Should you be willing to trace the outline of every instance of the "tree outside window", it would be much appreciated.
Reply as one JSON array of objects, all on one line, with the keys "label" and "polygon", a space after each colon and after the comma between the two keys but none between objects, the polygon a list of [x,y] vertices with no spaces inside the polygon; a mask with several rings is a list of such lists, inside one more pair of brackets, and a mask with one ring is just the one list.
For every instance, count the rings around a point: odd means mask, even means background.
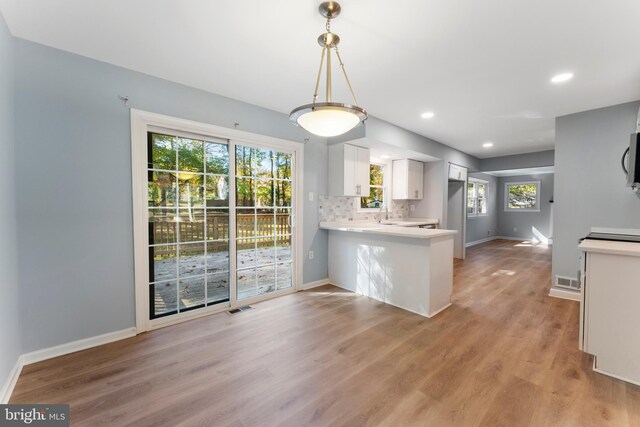
[{"label": "tree outside window", "polygon": [[381,164],[372,164],[370,166],[370,196],[360,198],[360,209],[378,209],[381,207],[386,205],[385,195],[386,196],[384,183],[385,165]]},{"label": "tree outside window", "polygon": [[505,211],[518,211],[523,212],[540,210],[540,181],[532,181],[530,182],[511,182],[505,184]]},{"label": "tree outside window", "polygon": [[488,183],[485,181],[469,179],[467,186],[467,215],[470,217],[485,216],[488,214],[487,207],[487,199]]}]

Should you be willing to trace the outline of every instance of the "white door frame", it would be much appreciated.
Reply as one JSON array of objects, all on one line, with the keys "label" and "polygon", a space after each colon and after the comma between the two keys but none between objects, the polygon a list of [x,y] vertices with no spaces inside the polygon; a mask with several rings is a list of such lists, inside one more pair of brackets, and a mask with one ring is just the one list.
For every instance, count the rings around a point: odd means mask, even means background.
[{"label": "white door frame", "polygon": [[[303,143],[291,141],[164,115],[135,109],[131,109],[131,134],[133,210],[135,284],[136,332],[138,333],[223,311],[241,305],[251,304],[260,301],[295,292],[302,289],[303,245],[302,237],[303,199]],[[234,149],[236,144],[251,146],[261,146],[265,145],[294,153],[294,170],[292,194],[294,214],[292,220],[292,241],[295,249],[292,280],[292,288],[274,292],[236,302],[235,256],[231,256],[230,275],[230,301],[212,306],[187,312],[178,316],[169,316],[151,320],[149,314],[148,224],[147,159],[147,131],[155,127],[212,138],[229,140],[230,149]],[[235,164],[229,163],[229,189],[231,195],[235,190]],[[231,215],[230,205],[230,232],[229,241],[235,238],[235,215]]]}]

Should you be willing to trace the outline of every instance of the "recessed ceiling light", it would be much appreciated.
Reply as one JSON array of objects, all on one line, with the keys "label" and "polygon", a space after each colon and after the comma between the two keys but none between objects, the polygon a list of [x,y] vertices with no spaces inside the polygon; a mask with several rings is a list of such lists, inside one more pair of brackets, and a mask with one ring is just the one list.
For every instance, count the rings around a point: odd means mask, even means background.
[{"label": "recessed ceiling light", "polygon": [[486,142],[481,145],[485,148],[490,148],[494,146],[493,142]]},{"label": "recessed ceiling light", "polygon": [[386,154],[384,154],[380,156],[382,159],[389,159],[390,157],[390,155]]},{"label": "recessed ceiling light", "polygon": [[574,76],[574,74],[570,72],[566,72],[568,73],[563,73],[556,75],[551,78],[551,82],[555,84],[562,83],[571,80]]},{"label": "recessed ceiling light", "polygon": [[426,112],[422,114],[421,117],[427,119],[433,118],[436,115],[432,112]]}]

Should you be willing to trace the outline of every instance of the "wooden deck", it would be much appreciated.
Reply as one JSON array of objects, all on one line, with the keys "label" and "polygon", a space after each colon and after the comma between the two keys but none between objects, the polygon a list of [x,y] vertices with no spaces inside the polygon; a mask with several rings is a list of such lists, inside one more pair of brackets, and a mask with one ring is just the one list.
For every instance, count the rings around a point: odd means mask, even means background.
[{"label": "wooden deck", "polygon": [[577,349],[578,303],[547,297],[550,280],[550,249],[509,241],[495,241],[468,249],[468,260],[456,263],[453,306],[430,320],[376,301],[328,286],[256,304],[254,309],[234,315],[220,314],[147,333],[140,336],[24,367],[11,403],[70,403],[72,426],[271,426],[333,425],[528,426],[640,426],[640,388],[591,372],[592,358]]}]

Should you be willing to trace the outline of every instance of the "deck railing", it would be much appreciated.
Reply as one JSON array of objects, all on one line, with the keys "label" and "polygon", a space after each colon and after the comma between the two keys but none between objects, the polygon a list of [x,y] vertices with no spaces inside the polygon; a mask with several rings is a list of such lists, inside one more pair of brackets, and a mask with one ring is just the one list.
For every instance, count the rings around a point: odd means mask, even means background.
[{"label": "deck railing", "polygon": [[[197,242],[205,242],[205,228],[208,252],[228,251],[228,244],[225,240],[229,239],[229,215],[213,215],[209,214],[205,222],[203,215],[194,216],[192,221],[158,221],[150,222],[150,242],[157,244],[176,242],[175,232],[179,231],[180,243]],[[238,241],[238,249],[247,249],[253,247],[256,243],[260,247],[289,245],[291,241],[289,221],[289,214],[246,214],[237,214],[236,219],[236,237]],[[161,255],[165,252],[170,253],[174,250],[168,247],[155,247],[154,255]],[[189,250],[195,252],[202,252],[204,245],[196,243],[189,245]]]}]

